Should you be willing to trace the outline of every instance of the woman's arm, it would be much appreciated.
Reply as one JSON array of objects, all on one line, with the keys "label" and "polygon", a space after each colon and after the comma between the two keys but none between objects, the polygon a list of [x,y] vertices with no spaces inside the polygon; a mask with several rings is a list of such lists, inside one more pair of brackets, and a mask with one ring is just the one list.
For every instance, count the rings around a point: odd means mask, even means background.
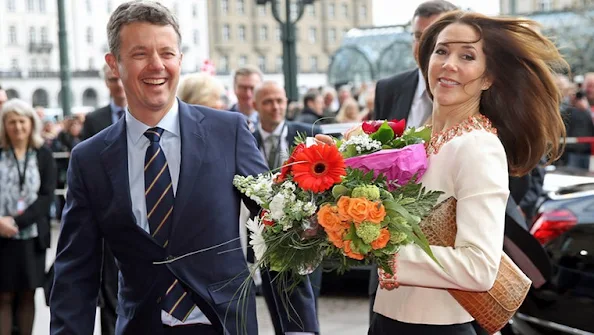
[{"label": "woman's arm", "polygon": [[443,178],[453,178],[454,188],[454,196],[457,200],[457,210],[456,217],[457,231],[455,247],[431,247],[435,256],[443,267],[443,269],[426,255],[417,245],[405,246],[399,253],[397,264],[397,281],[402,285],[466,290],[467,291],[486,291],[492,287],[497,274],[502,253],[506,205],[509,192],[508,187],[508,167],[504,149],[497,137],[483,132],[474,132],[455,145],[458,145],[452,157],[455,161],[449,174],[445,174]]},{"label": "woman's arm", "polygon": [[41,182],[38,194],[38,198],[20,215],[13,217],[20,230],[34,223],[41,217],[49,214],[49,209],[54,197],[54,192],[56,187],[57,177],[57,170],[55,161],[50,150],[43,146],[37,151],[38,164]]}]

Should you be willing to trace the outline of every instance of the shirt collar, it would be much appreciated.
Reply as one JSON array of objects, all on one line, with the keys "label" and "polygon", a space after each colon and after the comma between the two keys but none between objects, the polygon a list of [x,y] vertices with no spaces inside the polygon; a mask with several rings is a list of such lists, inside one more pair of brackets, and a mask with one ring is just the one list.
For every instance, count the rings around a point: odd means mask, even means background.
[{"label": "shirt collar", "polygon": [[421,97],[426,90],[426,83],[422,73],[420,69],[418,69],[418,75],[419,75],[417,87],[415,93],[415,98],[421,98]]},{"label": "shirt collar", "polygon": [[112,113],[113,114],[117,116],[117,112],[121,110],[125,110],[125,107],[123,107],[116,105],[113,99],[111,99],[109,104],[111,109]]},{"label": "shirt collar", "polygon": [[272,133],[265,131],[262,127],[260,122],[257,126],[259,131],[263,142],[270,136],[273,135],[281,137],[285,137],[288,131],[285,126],[285,121],[282,121],[275,129]]},{"label": "shirt collar", "polygon": [[[156,126],[175,136],[179,136],[180,132],[179,119],[179,105],[176,97],[171,108],[164,116]],[[132,116],[127,107],[126,108],[126,122],[128,134],[134,145],[137,145],[139,140],[144,136],[145,131],[153,127],[149,127]]]}]

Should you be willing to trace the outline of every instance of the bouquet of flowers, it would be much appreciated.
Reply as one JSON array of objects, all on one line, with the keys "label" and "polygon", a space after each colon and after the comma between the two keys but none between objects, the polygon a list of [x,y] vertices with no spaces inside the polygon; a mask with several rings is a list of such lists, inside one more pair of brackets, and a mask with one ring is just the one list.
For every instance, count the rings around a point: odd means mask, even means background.
[{"label": "bouquet of flowers", "polygon": [[279,172],[247,177],[236,176],[233,183],[238,189],[262,207],[260,215],[247,223],[257,264],[267,266],[285,279],[310,273],[327,257],[337,260],[338,270],[342,272],[355,265],[375,263],[387,273],[393,274],[389,262],[401,246],[413,243],[417,245],[436,261],[432,254],[427,240],[419,228],[420,221],[435,205],[440,193],[424,189],[418,182],[428,166],[425,145],[429,141],[430,129],[406,129],[403,121],[370,121],[345,135],[345,139],[333,145],[317,143],[301,137]]}]

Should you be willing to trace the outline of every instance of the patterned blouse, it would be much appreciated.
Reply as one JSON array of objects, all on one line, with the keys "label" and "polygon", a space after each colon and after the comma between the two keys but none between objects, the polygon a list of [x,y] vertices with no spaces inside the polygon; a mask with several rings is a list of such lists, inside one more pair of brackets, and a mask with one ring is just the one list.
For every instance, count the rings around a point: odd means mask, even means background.
[{"label": "patterned blouse", "polygon": [[[35,150],[29,149],[27,153],[28,159],[24,158],[18,161],[19,167],[17,168],[15,157],[12,150],[2,150],[0,154],[0,216],[10,216],[15,217],[19,215],[17,206],[20,199],[23,199],[25,210],[37,200],[39,190],[41,183],[38,165],[37,154]],[[38,237],[38,228],[36,223],[18,231],[18,233],[12,239],[24,240]],[[20,192],[20,187],[19,170],[23,173],[25,162],[27,163],[25,178],[22,192]]]}]

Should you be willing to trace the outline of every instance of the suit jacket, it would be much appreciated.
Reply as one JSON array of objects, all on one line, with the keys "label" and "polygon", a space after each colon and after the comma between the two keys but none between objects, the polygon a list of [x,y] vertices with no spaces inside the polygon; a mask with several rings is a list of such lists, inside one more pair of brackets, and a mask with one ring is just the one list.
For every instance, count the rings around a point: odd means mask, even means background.
[{"label": "suit jacket", "polygon": [[92,112],[86,115],[84,124],[83,125],[82,136],[84,140],[89,138],[100,132],[102,130],[108,127],[112,124],[112,111],[110,105],[107,105]]},{"label": "suit jacket", "polygon": [[300,114],[296,116],[294,121],[307,124],[314,124],[324,116],[317,115],[313,110],[308,107],[305,107],[301,112]]},{"label": "suit jacket", "polygon": [[[132,210],[128,176],[126,123],[124,118],[73,149],[68,174],[69,186],[55,265],[55,277],[51,300],[51,334],[91,334],[93,330],[101,264],[101,237],[112,250],[120,270],[117,313],[116,334],[163,334],[159,299],[167,289],[172,275],[184,284],[194,302],[212,323],[219,334],[257,334],[254,293],[240,301],[237,293],[240,286],[248,276],[246,261],[240,247],[238,222],[240,193],[231,185],[234,175],[253,175],[266,171],[266,166],[243,117],[234,113],[226,113],[205,107],[189,105],[179,101],[179,111],[182,161],[168,246],[164,248],[136,223]],[[154,263],[220,244],[224,245],[162,265]],[[309,294],[300,298],[305,301],[312,298],[310,287]]]},{"label": "suit jacket", "polygon": [[375,109],[375,120],[403,119],[408,120],[409,115],[419,78],[418,69],[417,68],[383,79],[379,80],[376,85],[374,111]]},{"label": "suit jacket", "polygon": [[[304,133],[310,137],[315,135],[321,133],[321,129],[317,126],[313,127],[312,131],[312,125],[310,124],[294,121],[285,121],[287,128],[287,135],[286,140],[290,148],[293,144],[295,139],[299,133]],[[253,134],[257,142],[258,148],[262,147],[263,143],[262,142],[262,138],[257,127]]]}]

